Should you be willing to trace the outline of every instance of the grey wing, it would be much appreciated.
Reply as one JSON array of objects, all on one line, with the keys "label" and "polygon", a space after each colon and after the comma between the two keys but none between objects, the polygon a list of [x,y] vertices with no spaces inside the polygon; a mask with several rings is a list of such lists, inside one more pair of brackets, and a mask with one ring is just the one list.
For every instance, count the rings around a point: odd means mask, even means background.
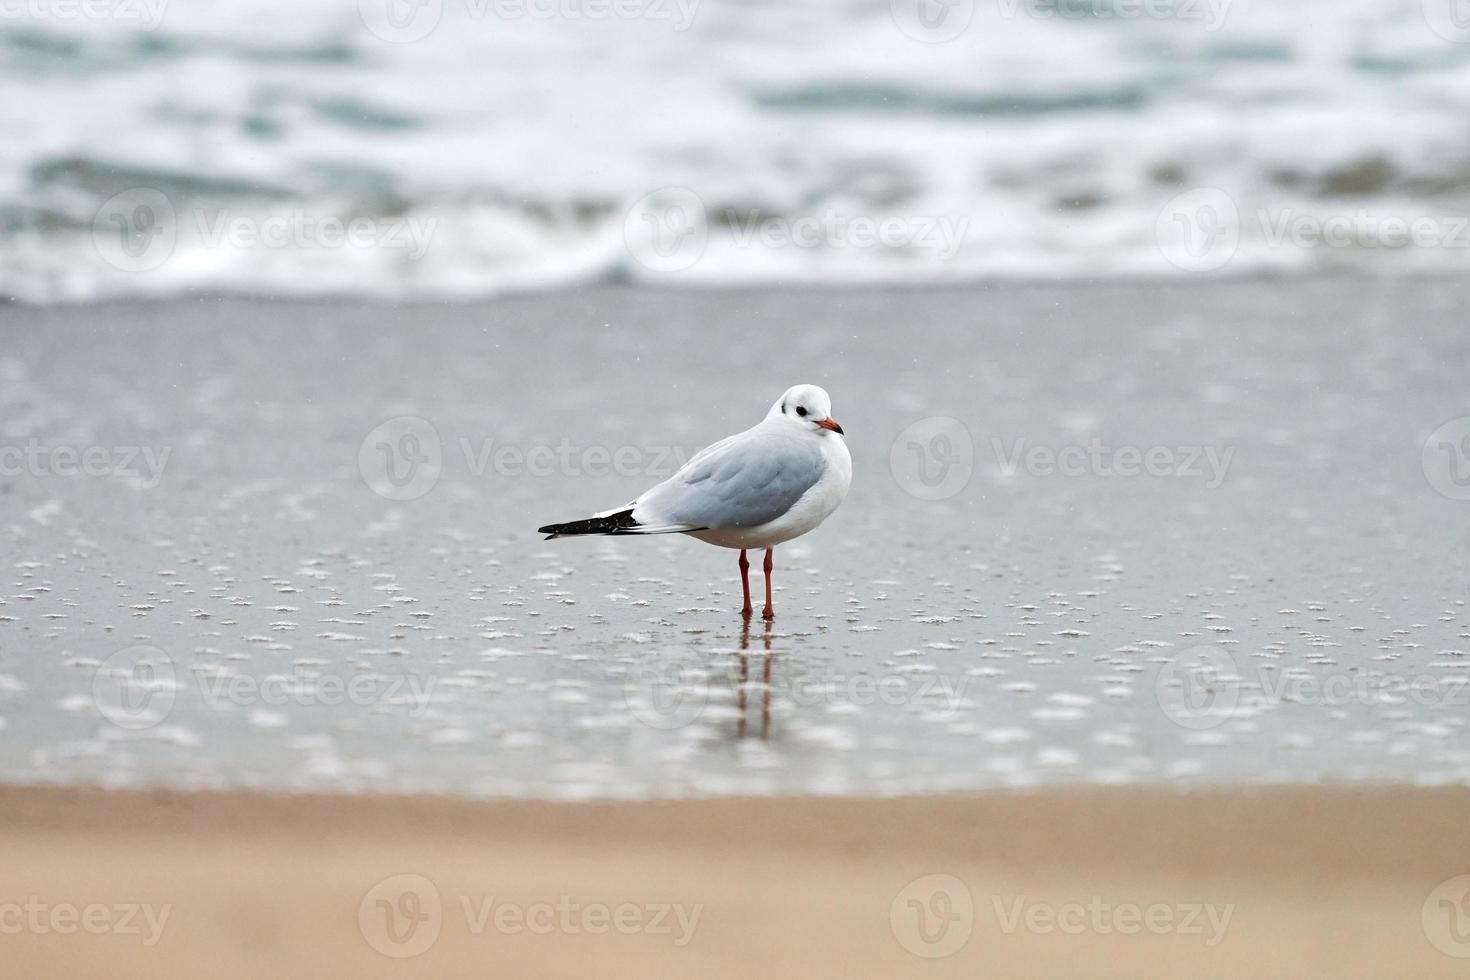
[{"label": "grey wing", "polygon": [[701,528],[751,527],[764,524],[786,513],[821,477],[827,464],[816,442],[759,426],[716,444],[695,457],[666,482],[649,490],[635,502],[635,517],[641,521],[688,525]]}]

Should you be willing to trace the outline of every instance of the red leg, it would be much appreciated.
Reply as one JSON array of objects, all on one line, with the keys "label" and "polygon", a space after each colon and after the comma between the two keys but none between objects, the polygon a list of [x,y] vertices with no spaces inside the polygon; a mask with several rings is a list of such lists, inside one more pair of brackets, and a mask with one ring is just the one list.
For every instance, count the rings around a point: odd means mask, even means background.
[{"label": "red leg", "polygon": [[775,617],[772,602],[772,585],[773,549],[767,548],[765,555],[764,563],[765,583],[765,604],[762,615],[764,620],[771,620]]},{"label": "red leg", "polygon": [[744,597],[744,602],[741,615],[748,617],[752,615],[753,611],[750,594],[750,587],[748,577],[749,564],[745,550],[740,550],[739,565],[741,571]]}]

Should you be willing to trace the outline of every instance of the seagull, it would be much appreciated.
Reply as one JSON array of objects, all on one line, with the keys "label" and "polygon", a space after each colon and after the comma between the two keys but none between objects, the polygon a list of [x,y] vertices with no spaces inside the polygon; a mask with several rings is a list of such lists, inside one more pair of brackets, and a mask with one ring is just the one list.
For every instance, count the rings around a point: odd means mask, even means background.
[{"label": "seagull", "polygon": [[744,596],[742,616],[752,616],[747,549],[764,549],[765,601],[762,618],[772,620],[773,547],[813,530],[839,507],[850,487],[852,468],[843,428],[831,417],[831,398],[821,386],[802,384],[788,388],[758,425],[722,440],[699,452],[669,478],[630,502],[582,520],[539,527],[548,539],[585,535],[637,535],[681,533],[720,547],[738,549]]}]

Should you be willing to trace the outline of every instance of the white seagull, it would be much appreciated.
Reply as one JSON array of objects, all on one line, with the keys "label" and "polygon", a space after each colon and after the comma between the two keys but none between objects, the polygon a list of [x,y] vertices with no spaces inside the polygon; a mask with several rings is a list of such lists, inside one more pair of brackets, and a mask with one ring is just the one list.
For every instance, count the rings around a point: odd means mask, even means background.
[{"label": "white seagull", "polygon": [[633,535],[683,533],[717,546],[740,550],[739,564],[744,592],[743,616],[752,615],[746,550],[763,548],[766,595],[763,619],[774,619],[771,579],[774,547],[814,529],[838,507],[848,492],[853,467],[842,428],[831,416],[831,399],[823,388],[806,384],[791,387],[776,401],[760,424],[717,442],[695,455],[674,475],[627,504],[581,520],[538,528],[550,538],[580,535]]}]

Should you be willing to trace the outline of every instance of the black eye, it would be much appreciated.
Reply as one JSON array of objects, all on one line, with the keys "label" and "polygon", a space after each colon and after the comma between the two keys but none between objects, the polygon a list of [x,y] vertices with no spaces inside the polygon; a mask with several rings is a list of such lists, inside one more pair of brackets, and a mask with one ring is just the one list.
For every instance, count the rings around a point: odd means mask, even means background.
[{"label": "black eye", "polygon": [[808,414],[806,408],[798,405],[796,411],[799,416],[804,417]]}]

